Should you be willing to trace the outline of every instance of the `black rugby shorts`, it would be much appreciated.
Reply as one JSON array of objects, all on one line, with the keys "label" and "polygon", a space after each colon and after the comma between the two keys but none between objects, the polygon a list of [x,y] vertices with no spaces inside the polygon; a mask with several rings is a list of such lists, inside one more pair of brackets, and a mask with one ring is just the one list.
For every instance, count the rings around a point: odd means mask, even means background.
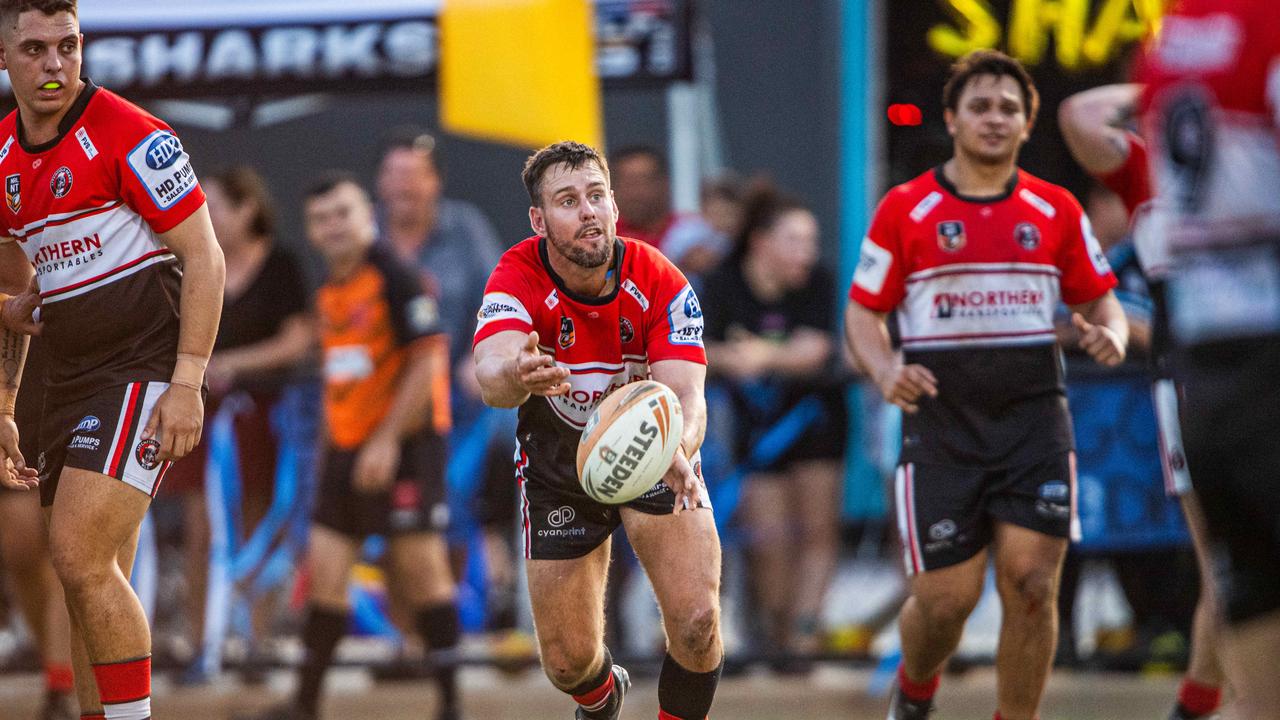
[{"label": "black rugby shorts", "polygon": [[421,532],[445,532],[449,523],[449,511],[446,502],[445,473],[447,453],[444,439],[433,433],[423,433],[402,441],[401,460],[392,485],[385,491],[370,493],[357,492],[353,484],[353,472],[358,450],[327,448],[316,493],[313,521],[348,536],[391,535]]},{"label": "black rugby shorts", "polygon": [[1053,537],[1077,538],[1076,496],[1077,488],[1074,452],[1058,454],[1037,462],[1006,468],[970,468],[907,462],[898,467],[895,479],[895,504],[905,566],[909,576],[962,563],[982,551],[993,539],[995,521],[1001,521]]},{"label": "black rugby shorts", "polygon": [[142,433],[156,402],[170,385],[163,382],[136,382],[102,390],[84,399],[64,403],[51,396],[46,398],[40,431],[40,452],[36,460],[39,473],[42,506],[52,505],[64,466],[83,469],[113,477],[152,497],[156,495],[164,475],[172,463],[155,459],[161,444],[154,438],[142,439]]}]

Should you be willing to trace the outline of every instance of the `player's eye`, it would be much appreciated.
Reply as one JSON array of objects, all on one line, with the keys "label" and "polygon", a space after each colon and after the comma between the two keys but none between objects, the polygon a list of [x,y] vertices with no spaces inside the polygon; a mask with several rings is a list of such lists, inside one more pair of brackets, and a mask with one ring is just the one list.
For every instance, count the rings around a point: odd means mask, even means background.
[{"label": "player's eye", "polygon": [[561,201],[561,205],[565,207],[571,206],[575,204],[575,200],[571,197],[566,197]]}]

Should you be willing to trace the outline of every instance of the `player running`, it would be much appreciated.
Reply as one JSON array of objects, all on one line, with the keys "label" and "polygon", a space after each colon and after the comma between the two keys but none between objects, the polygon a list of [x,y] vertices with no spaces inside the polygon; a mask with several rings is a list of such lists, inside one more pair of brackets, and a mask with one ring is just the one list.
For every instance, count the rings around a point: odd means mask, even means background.
[{"label": "player running", "polygon": [[1172,264],[1166,283],[1175,372],[1183,388],[1182,429],[1191,478],[1206,519],[1221,604],[1226,618],[1220,645],[1226,675],[1238,695],[1241,718],[1280,718],[1280,574],[1280,392],[1275,379],[1280,376],[1280,191],[1280,23],[1271,0],[1184,0],[1164,19],[1161,32],[1140,60],[1135,78],[1145,85],[1139,104],[1142,134],[1149,146],[1149,171],[1157,196],[1151,211]]},{"label": "player running", "polygon": [[[976,51],[956,62],[944,90],[945,117],[955,153],[946,163],[888,192],[875,214],[850,291],[846,328],[852,351],[888,401],[905,410],[901,462],[895,483],[897,512],[911,594],[900,615],[903,659],[890,712],[890,720],[923,720],[931,711],[942,668],[960,640],[965,621],[982,595],[988,555],[993,555],[1003,615],[997,659],[997,720],[1033,720],[1048,676],[1057,637],[1056,599],[1063,558],[1076,527],[1073,441],[1052,317],[1060,299],[1070,305],[1083,348],[1100,364],[1117,365],[1124,359],[1128,330],[1121,306],[1110,290],[1116,282],[1078,202],[1068,192],[1019,170],[1016,158],[1035,121],[1039,96],[1021,64],[996,51]],[[885,318],[896,310],[903,354],[892,349]]]},{"label": "player running", "polygon": [[1178,390],[1172,376],[1164,286],[1165,275],[1169,272],[1167,250],[1155,229],[1150,205],[1152,198],[1146,143],[1135,133],[1123,125],[1134,116],[1141,86],[1134,84],[1101,86],[1072,96],[1060,105],[1059,126],[1073,157],[1092,175],[1122,198],[1131,216],[1131,231],[1157,310],[1152,324],[1153,394],[1166,488],[1169,495],[1178,498],[1187,521],[1200,575],[1200,593],[1193,621],[1190,658],[1169,720],[1194,720],[1211,716],[1219,707],[1222,694],[1223,673],[1218,656],[1218,614],[1204,516],[1192,488],[1183,446],[1178,411]]},{"label": "player running", "polygon": [[[543,148],[528,159],[522,176],[531,201],[529,216],[535,235],[507,251],[489,279],[475,337],[476,370],[486,404],[519,408],[517,471],[520,483],[528,582],[543,667],[553,684],[576,700],[579,720],[618,719],[630,678],[603,644],[605,583],[610,555],[610,534],[622,524],[651,580],[662,612],[668,648],[659,679],[660,720],[703,720],[711,707],[723,661],[719,619],[720,546],[700,470],[699,450],[705,431],[703,320],[697,298],[681,273],[652,246],[616,236],[616,213],[607,163],[595,149],[568,141]],[[619,508],[591,501],[578,484],[575,461],[581,430],[601,398],[616,387],[649,377],[670,386],[682,401],[685,426],[680,450],[662,482],[640,498]]]},{"label": "player running", "polygon": [[[63,585],[75,635],[77,694],[85,717],[136,720],[150,717],[150,632],[143,609],[128,583],[140,523],[170,462],[185,455],[200,440],[203,412],[202,383],[218,324],[224,276],[223,261],[190,159],[172,129],[146,112],[80,76],[83,45],[74,0],[23,0],[0,5],[0,64],[9,74],[18,108],[0,123],[0,171],[5,191],[0,262],[6,276],[35,270],[39,293],[24,297],[25,308],[39,308],[49,356],[45,374],[47,396],[40,430],[39,485],[48,514],[53,563]],[[0,451],[20,469],[25,466],[11,412],[25,353],[25,339],[6,328],[0,342]],[[6,485],[31,484],[1,477]]]}]

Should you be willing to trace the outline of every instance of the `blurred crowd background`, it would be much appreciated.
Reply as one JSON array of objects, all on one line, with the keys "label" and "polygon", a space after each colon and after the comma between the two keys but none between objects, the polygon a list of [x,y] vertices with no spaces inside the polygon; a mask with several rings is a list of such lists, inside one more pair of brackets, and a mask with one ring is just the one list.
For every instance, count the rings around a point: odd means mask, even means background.
[{"label": "blurred crowd background", "polygon": [[[1078,194],[1117,269],[1130,322],[1144,324],[1150,307],[1132,260],[1123,205],[1074,166],[1056,129],[1056,106],[1071,92],[1125,78],[1127,57],[1159,15],[1160,0],[1084,0],[1074,3],[936,0],[599,0],[593,4],[602,134],[620,213],[619,233],[659,246],[694,281],[707,319],[711,409],[705,465],[726,550],[727,625],[731,659],[800,674],[820,659],[868,662],[893,652],[889,628],[904,586],[885,484],[895,463],[898,417],[845,359],[840,312],[872,201],[890,186],[946,159],[952,146],[941,121],[941,81],[949,60],[976,46],[1002,46],[1027,64],[1042,92],[1044,111],[1023,156],[1023,167]],[[452,552],[471,658],[521,666],[534,652],[523,592],[512,452],[514,413],[484,408],[470,368],[470,339],[485,280],[503,250],[530,234],[519,171],[529,147],[473,137],[441,123],[439,2],[221,4],[178,12],[159,3],[81,0],[90,77],[140,102],[176,127],[202,179],[229,273],[222,326],[209,370],[211,394],[203,449],[175,467],[154,501],[135,578],[155,626],[155,664],[183,682],[201,683],[231,669],[250,679],[295,656],[309,498],[314,479],[319,387],[309,314],[320,265],[307,243],[300,210],[302,194],[318,172],[337,167],[356,173],[378,204],[379,241],[415,267],[439,301],[451,345],[454,424],[448,473]],[[1124,669],[1175,669],[1184,662],[1197,578],[1178,507],[1163,496],[1145,360],[1140,350],[1119,370],[1103,371],[1069,356],[1070,401],[1076,415],[1084,540],[1072,550],[1064,591],[1061,662]],[[381,544],[373,538],[352,581],[359,636],[342,657],[374,663],[387,677],[417,673],[394,606],[381,586]],[[610,646],[620,655],[657,656],[661,647],[655,606],[623,541],[612,569]],[[0,668],[25,669],[30,638],[12,609],[14,578],[0,595]],[[982,663],[994,648],[994,621],[980,609],[960,657]]]}]

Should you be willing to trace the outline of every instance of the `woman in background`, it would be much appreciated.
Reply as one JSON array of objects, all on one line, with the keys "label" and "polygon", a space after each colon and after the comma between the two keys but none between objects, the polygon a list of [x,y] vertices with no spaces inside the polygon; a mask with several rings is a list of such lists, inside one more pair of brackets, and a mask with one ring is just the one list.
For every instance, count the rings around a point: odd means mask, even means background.
[{"label": "woman in background", "polygon": [[[736,415],[736,463],[746,471],[741,521],[747,531],[753,599],[762,646],[772,654],[810,654],[820,649],[820,616],[837,561],[839,515],[842,504],[842,467],[847,421],[834,337],[836,292],[832,276],[820,265],[819,228],[813,212],[799,200],[779,194],[771,185],[758,183],[746,196],[742,227],[724,264],[707,278],[701,295],[706,316],[706,342],[711,372],[728,386]],[[790,438],[770,453],[760,441],[768,434]],[[795,664],[779,664],[779,669],[799,669]]]},{"label": "woman in background", "polygon": [[[252,403],[236,415],[234,424],[242,489],[243,530],[249,535],[265,515],[271,504],[277,452],[276,438],[269,415],[294,368],[312,355],[315,344],[308,289],[302,269],[292,255],[275,244],[275,208],[265,182],[255,170],[241,166],[204,180],[213,227],[225,256],[227,272],[222,320],[206,374],[211,394],[206,407],[205,438],[188,457],[175,464],[166,478],[167,491],[183,494],[188,620],[196,656],[202,647],[209,558],[210,528],[204,491],[209,429],[224,399],[242,392]],[[259,635],[266,621],[262,604],[254,610],[255,635]],[[192,683],[205,680],[194,665],[183,679]]]}]

